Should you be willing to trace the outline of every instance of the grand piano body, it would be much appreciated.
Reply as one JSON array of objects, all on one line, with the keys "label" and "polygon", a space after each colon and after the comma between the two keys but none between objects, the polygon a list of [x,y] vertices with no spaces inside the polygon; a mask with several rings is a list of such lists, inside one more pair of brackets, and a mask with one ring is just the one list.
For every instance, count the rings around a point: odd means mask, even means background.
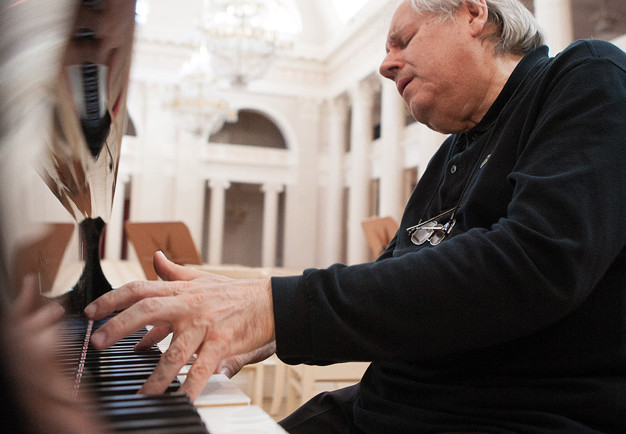
[{"label": "grand piano body", "polygon": [[[15,228],[24,223],[19,211],[21,204],[19,179],[33,166],[50,190],[74,218],[81,232],[85,262],[82,274],[68,290],[55,299],[66,308],[65,330],[59,338],[57,350],[63,372],[70,379],[75,397],[87,396],[92,411],[106,419],[115,432],[228,432],[235,428],[250,429],[260,432],[283,432],[261,409],[249,405],[249,399],[222,376],[213,377],[196,403],[203,403],[199,409],[183,394],[176,392],[185,375],[173,381],[165,394],[157,396],[143,396],[135,394],[158,362],[162,350],[156,346],[150,351],[138,353],[132,348],[147,330],[142,330],[105,351],[95,351],[89,344],[90,332],[100,326],[81,315],[85,305],[112,288],[102,270],[99,255],[100,236],[111,214],[119,161],[121,141],[126,125],[126,104],[134,28],[135,2],[127,0],[64,0],[44,2],[0,1],[3,42],[1,56],[3,72],[1,93],[0,146],[0,180],[6,188],[0,192],[1,237],[0,271],[7,270],[9,284],[2,282],[0,312],[10,308],[24,273],[38,270],[19,270],[21,265],[28,263],[41,230],[35,229],[25,237]],[[23,119],[24,115],[33,115],[36,119]]]}]

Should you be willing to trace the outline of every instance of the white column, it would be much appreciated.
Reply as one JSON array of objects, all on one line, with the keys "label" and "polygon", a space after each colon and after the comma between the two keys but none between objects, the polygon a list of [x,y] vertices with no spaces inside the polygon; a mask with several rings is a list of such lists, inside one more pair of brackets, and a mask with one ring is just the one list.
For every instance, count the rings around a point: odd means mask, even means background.
[{"label": "white column", "polygon": [[134,118],[139,132],[136,155],[140,155],[132,171],[131,216],[134,221],[168,221],[173,219],[175,188],[173,180],[176,174],[174,169],[176,138],[176,123],[171,120],[171,112],[163,110],[163,104],[171,99],[171,86],[153,83],[145,83],[137,86],[137,90],[140,94],[141,105]]},{"label": "white column", "polygon": [[222,261],[224,226],[225,202],[225,192],[230,186],[230,182],[223,180],[211,180],[208,185],[211,188],[209,226],[209,238],[208,261],[210,265],[221,265]]},{"label": "white column", "polygon": [[534,0],[534,13],[543,30],[546,37],[546,42],[550,49],[550,54],[554,55],[566,48],[568,44],[573,41],[573,25],[571,0]]},{"label": "white column", "polygon": [[404,102],[398,93],[394,82],[383,78],[382,89],[381,116],[381,130],[382,154],[380,184],[380,216],[390,216],[399,221],[402,213],[404,199],[402,193],[403,158],[401,145],[404,131]]},{"label": "white column", "polygon": [[205,175],[201,173],[201,160],[200,156],[206,144],[201,137],[196,136],[180,127],[175,144],[175,157],[173,162],[174,177],[172,185],[174,192],[172,199],[172,220],[184,222],[190,232],[197,251],[201,251],[204,205],[204,201],[206,190],[206,182]]},{"label": "white column", "polygon": [[369,165],[369,157],[372,139],[372,103],[373,89],[369,81],[363,81],[350,92],[352,100],[351,151],[348,216],[347,264],[354,264],[366,262],[368,258],[366,240],[362,227],[362,222],[368,217],[368,194],[370,170]]},{"label": "white column", "polygon": [[344,158],[348,108],[348,102],[346,97],[341,97],[329,102],[329,136],[327,170],[327,183],[323,235],[324,247],[323,262],[330,264],[340,262],[342,234],[346,223],[341,220],[342,213],[343,186],[343,164]]},{"label": "white column", "polygon": [[321,238],[318,231],[319,218],[318,213],[319,147],[321,140],[321,101],[316,98],[298,98],[297,103],[299,108],[298,112],[293,114],[293,127],[298,133],[298,145],[292,150],[295,164],[290,170],[293,175],[286,180],[285,229],[283,266],[287,268],[301,268],[318,266],[318,258],[321,253]]},{"label": "white column", "polygon": [[110,219],[106,226],[105,249],[105,258],[112,260],[119,260],[121,256],[122,241],[124,229],[125,188],[127,183],[130,182],[130,176],[127,175],[123,176],[118,174],[118,178],[111,215]]},{"label": "white column", "polygon": [[284,185],[272,184],[265,184],[260,188],[264,195],[263,223],[262,242],[262,267],[274,267],[276,256],[276,246],[278,223],[278,196],[284,189]]}]

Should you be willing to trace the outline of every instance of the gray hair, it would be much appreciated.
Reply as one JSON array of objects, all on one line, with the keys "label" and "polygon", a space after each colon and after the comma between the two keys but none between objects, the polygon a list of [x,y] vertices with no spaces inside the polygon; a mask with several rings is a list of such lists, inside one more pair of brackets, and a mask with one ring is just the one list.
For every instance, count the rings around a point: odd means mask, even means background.
[{"label": "gray hair", "polygon": [[[497,29],[493,34],[486,36],[486,39],[491,39],[495,41],[495,54],[518,54],[523,55],[544,44],[544,35],[534,16],[517,0],[485,0],[488,8],[488,22],[494,24]],[[411,7],[418,13],[429,13],[439,17],[443,20],[454,19],[454,13],[461,4],[468,2],[478,3],[478,0],[410,0]]]}]

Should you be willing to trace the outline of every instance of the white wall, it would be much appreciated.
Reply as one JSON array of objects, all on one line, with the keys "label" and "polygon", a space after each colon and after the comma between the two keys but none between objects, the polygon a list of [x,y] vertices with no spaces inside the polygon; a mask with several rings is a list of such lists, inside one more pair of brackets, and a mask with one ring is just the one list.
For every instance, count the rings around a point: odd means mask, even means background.
[{"label": "white wall", "polygon": [[[179,69],[190,54],[190,24],[180,19],[181,13],[170,19],[166,12],[173,4],[165,0],[152,0],[153,27],[141,28],[137,36],[128,105],[138,136],[124,139],[120,167],[120,186],[129,181],[132,185],[130,219],[136,221],[182,220],[189,226],[197,247],[201,251],[205,193],[205,181],[212,179],[259,184],[281,184],[286,186],[284,253],[284,266],[291,268],[329,265],[323,256],[324,207],[329,117],[323,105],[345,93],[359,82],[374,74],[383,58],[387,27],[396,2],[373,1],[367,6],[370,15],[354,20],[343,34],[336,34],[318,50],[310,49],[278,60],[264,78],[253,82],[245,89],[229,89],[219,84],[213,91],[216,98],[228,101],[234,109],[257,109],[274,121],[286,139],[288,151],[204,143],[207,136],[196,136],[185,130],[183,121],[170,107],[175,96]],[[417,167],[420,175],[444,137],[418,124],[412,124],[403,133],[401,168]],[[369,160],[369,174],[381,174],[380,156],[386,151],[374,142]],[[121,237],[121,200],[117,196],[109,236]],[[107,240],[107,256],[114,257],[119,253],[119,240]],[[190,10],[198,6],[199,0],[175,6]],[[344,183],[351,178],[349,166],[345,166]],[[615,42],[624,47],[623,38]]]},{"label": "white wall", "polygon": [[[204,184],[206,180],[217,179],[233,182],[285,184],[286,190],[284,241],[284,266],[291,268],[328,265],[322,256],[323,202],[321,179],[325,177],[325,167],[321,163],[326,150],[328,118],[323,109],[324,102],[336,97],[377,71],[383,58],[387,25],[394,8],[393,2],[374,2],[369,6],[371,17],[352,22],[352,34],[339,35],[346,40],[341,44],[331,41],[325,47],[327,60],[312,58],[290,58],[279,60],[263,79],[253,82],[246,89],[228,89],[218,85],[213,92],[217,99],[227,100],[234,109],[248,108],[261,111],[274,121],[285,137],[288,151],[253,149],[237,146],[206,144],[203,137],[196,137],[185,131],[182,121],[169,106],[176,95],[177,72],[189,54],[189,47],[180,43],[181,35],[169,37],[171,30],[164,30],[163,16],[157,13],[155,27],[140,30],[136,45],[128,107],[137,131],[137,137],[125,140],[119,174],[132,183],[130,219],[136,221],[183,220],[189,227],[197,247],[201,252],[204,202]],[[424,166],[440,138],[424,133],[406,136],[404,167]],[[379,158],[369,158],[371,166],[369,173],[379,173]],[[119,249],[108,249],[106,254],[114,256]],[[119,235],[121,224],[112,223]],[[350,180],[349,166],[344,179]],[[113,211],[119,220],[122,213]],[[175,20],[172,25],[181,27]]]}]

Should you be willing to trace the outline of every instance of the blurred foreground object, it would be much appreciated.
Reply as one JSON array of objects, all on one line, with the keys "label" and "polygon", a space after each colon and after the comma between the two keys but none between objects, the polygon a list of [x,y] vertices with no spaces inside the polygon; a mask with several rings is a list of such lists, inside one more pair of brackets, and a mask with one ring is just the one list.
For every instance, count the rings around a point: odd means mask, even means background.
[{"label": "blurred foreground object", "polygon": [[2,390],[3,409],[14,407],[14,414],[4,413],[2,428],[10,432],[34,432],[38,433],[53,432],[106,432],[98,427],[105,426],[86,409],[92,402],[83,395],[74,396],[70,379],[64,374],[56,354],[63,310],[58,304],[48,301],[38,293],[34,278],[25,280],[25,285],[13,306],[2,318],[0,340],[4,354],[1,360]]},{"label": "blurred foreground object", "polygon": [[126,104],[134,28],[135,2],[126,0],[110,0],[103,2],[83,2],[71,27],[70,40],[63,58],[54,97],[53,129],[41,162],[41,175],[52,192],[79,224],[82,237],[85,265],[82,276],[72,290],[63,296],[60,301],[69,313],[80,313],[88,303],[112,288],[101,270],[99,252],[101,234],[110,217],[116,184],[121,144],[127,121]]},{"label": "blurred foreground object", "polygon": [[[0,0],[0,328],[0,385],[2,404],[0,416],[3,430],[10,432],[44,433],[49,432],[100,432],[98,418],[84,408],[90,404],[88,397],[82,395],[80,403],[74,396],[71,379],[64,374],[56,355],[58,342],[56,338],[61,328],[62,308],[40,296],[42,281],[33,277],[24,279],[24,275],[31,272],[23,258],[32,247],[56,236],[47,232],[51,227],[36,224],[38,210],[28,193],[37,177],[33,169],[41,158],[46,143],[51,141],[53,124],[59,122],[59,114],[54,115],[55,91],[61,92],[64,86],[59,84],[59,73],[63,59],[70,60],[69,40],[80,2],[73,0]],[[60,161],[56,165],[60,168],[67,164]]]},{"label": "blurred foreground object", "polygon": [[33,168],[40,157],[45,143],[50,135],[52,123],[53,92],[63,53],[67,44],[70,27],[78,2],[65,0],[59,1],[14,1],[0,0],[0,211],[1,239],[0,247],[7,280],[2,292],[2,298],[6,304],[17,296],[17,291],[22,285],[15,272],[19,260],[16,255],[42,240],[47,228],[35,223],[38,217],[29,196],[33,180],[38,181]]}]

